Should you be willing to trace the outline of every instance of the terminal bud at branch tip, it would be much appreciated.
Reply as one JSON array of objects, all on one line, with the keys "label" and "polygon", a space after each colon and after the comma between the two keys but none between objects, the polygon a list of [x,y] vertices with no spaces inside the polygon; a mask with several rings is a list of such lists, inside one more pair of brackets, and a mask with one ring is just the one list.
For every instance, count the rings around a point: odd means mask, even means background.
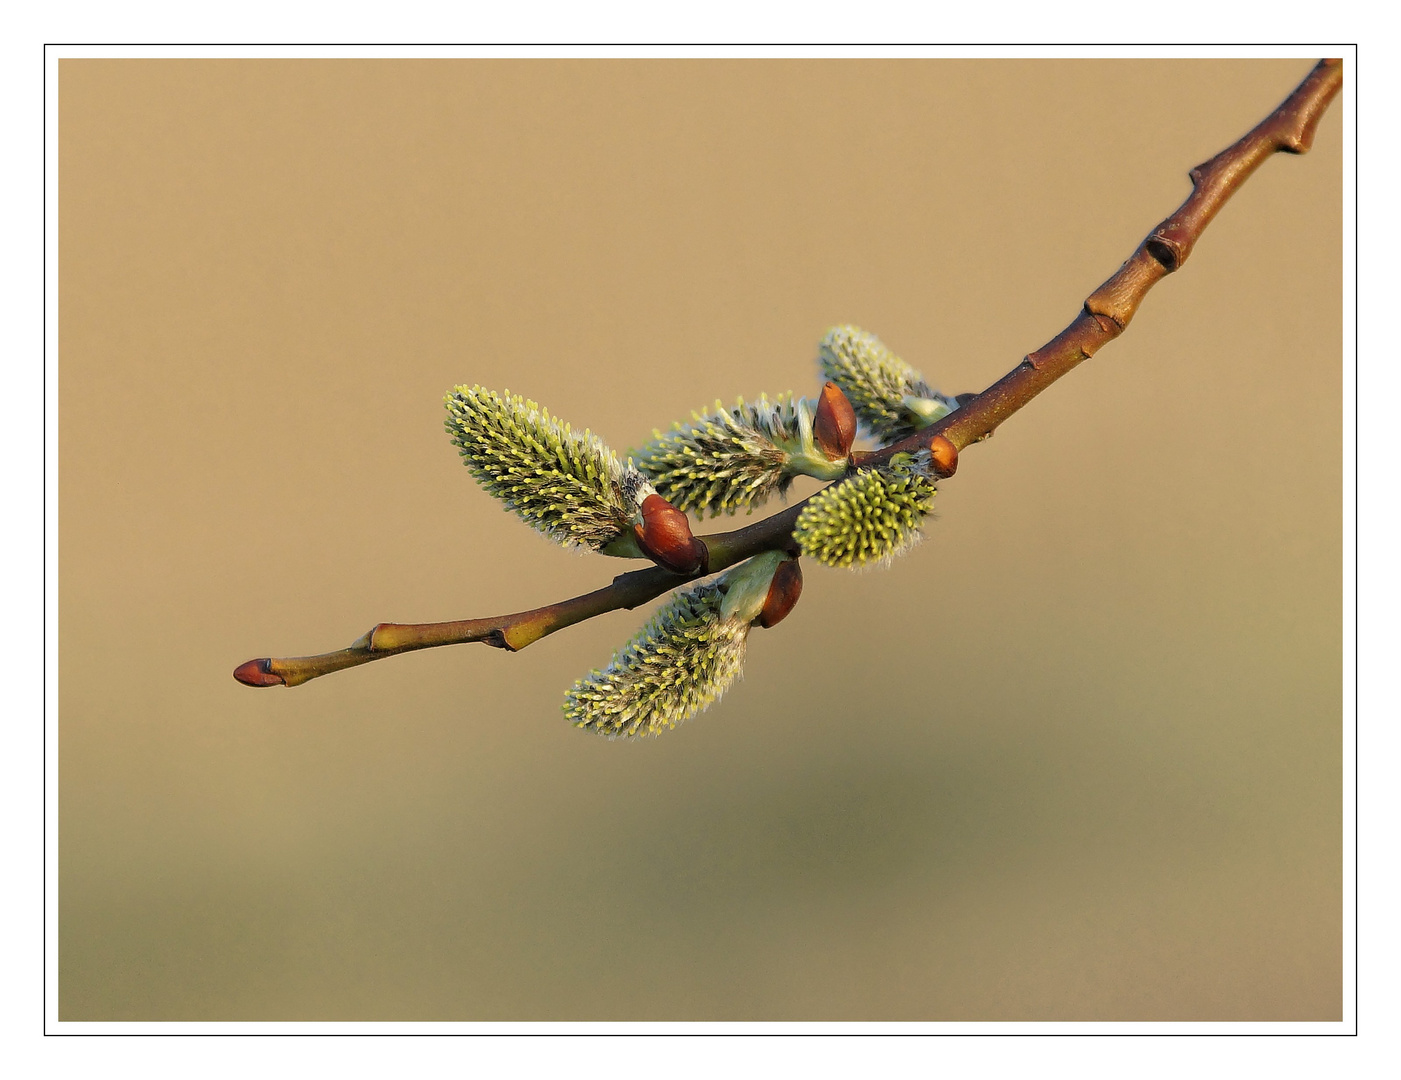
[{"label": "terminal bud at branch tip", "polygon": [[255,687],[266,687],[278,685],[286,685],[284,679],[270,670],[270,661],[267,657],[248,661],[234,669],[233,675],[236,680],[245,685]]},{"label": "terminal bud at branch tip", "polygon": [[815,443],[830,460],[837,461],[848,457],[857,429],[857,419],[854,409],[843,392],[834,382],[828,381],[823,387],[813,421],[813,434]]},{"label": "terminal bud at branch tip", "polygon": [[930,440],[929,447],[934,471],[940,478],[947,478],[954,475],[958,466],[958,450],[950,440],[941,435],[936,435]]},{"label": "terminal bud at branch tip", "polygon": [[657,564],[675,573],[687,575],[696,573],[706,562],[708,552],[703,542],[694,537],[685,514],[660,495],[650,494],[644,500],[641,508],[642,522],[633,526],[640,549]]},{"label": "terminal bud at branch tip", "polygon": [[803,578],[799,562],[795,558],[781,562],[774,573],[762,610],[753,623],[762,628],[771,628],[784,619],[796,604],[802,592]]}]

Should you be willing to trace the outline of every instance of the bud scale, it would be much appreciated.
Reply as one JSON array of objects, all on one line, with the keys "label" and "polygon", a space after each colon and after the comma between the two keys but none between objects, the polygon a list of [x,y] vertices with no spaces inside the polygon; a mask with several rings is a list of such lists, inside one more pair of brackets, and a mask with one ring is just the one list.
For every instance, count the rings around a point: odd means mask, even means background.
[{"label": "bud scale", "polygon": [[836,384],[850,401],[859,419],[879,442],[886,443],[897,440],[924,428],[958,407],[957,401],[930,388],[920,373],[889,350],[876,336],[857,327],[847,325],[834,328],[826,334],[819,345],[819,363],[823,376]]}]

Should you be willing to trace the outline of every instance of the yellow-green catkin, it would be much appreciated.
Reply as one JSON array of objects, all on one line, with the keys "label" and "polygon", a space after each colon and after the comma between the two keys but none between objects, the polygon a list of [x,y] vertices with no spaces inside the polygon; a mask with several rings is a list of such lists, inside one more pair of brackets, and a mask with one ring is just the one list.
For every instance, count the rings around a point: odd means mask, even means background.
[{"label": "yellow-green catkin", "polygon": [[855,326],[845,325],[831,329],[819,343],[818,358],[823,377],[837,384],[850,401],[859,420],[880,443],[890,443],[922,429],[958,407],[957,400],[932,389],[918,371],[893,353],[874,335]]},{"label": "yellow-green catkin", "polygon": [[885,465],[860,472],[855,476],[825,489],[810,499],[796,521],[794,536],[804,554],[834,567],[862,567],[875,562],[887,562],[920,541],[922,521],[931,510],[936,491],[927,450],[915,455],[897,454]]},{"label": "yellow-green catkin", "polygon": [[672,728],[716,702],[742,672],[748,633],[760,610],[776,567],[787,557],[776,551],[755,557],[715,579],[676,592],[614,656],[608,667],[579,680],[566,695],[563,714],[572,725],[611,737],[655,735]]},{"label": "yellow-green catkin", "polygon": [[678,508],[713,516],[751,509],[773,496],[785,494],[795,475],[804,474],[829,479],[842,475],[846,463],[834,464],[814,449],[811,408],[806,401],[785,393],[772,402],[764,395],[752,403],[741,399],[730,409],[717,402],[712,413],[694,413],[691,423],[675,423],[669,432],[654,431],[654,439],[636,453],[637,467],[651,480],[660,494]]},{"label": "yellow-green catkin", "polygon": [[532,401],[476,386],[458,386],[444,399],[448,415],[445,426],[475,480],[525,522],[565,546],[583,545],[597,550],[626,535],[642,501],[655,490],[630,463],[624,467],[603,441],[587,430],[579,434]]}]

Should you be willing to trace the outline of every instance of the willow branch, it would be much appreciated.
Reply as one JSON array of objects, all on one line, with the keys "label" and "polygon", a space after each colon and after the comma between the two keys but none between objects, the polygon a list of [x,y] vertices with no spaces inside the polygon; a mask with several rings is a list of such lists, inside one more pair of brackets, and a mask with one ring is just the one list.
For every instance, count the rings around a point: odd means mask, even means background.
[{"label": "willow branch", "polygon": [[[1153,285],[1184,264],[1203,232],[1221,208],[1263,162],[1277,152],[1303,154],[1311,148],[1320,119],[1342,85],[1342,60],[1325,58],[1278,108],[1232,146],[1191,170],[1192,192],[1178,210],[1152,230],[1122,267],[1087,298],[1080,313],[1058,336],[1028,355],[1010,373],[927,429],[872,452],[854,456],[853,469],[887,461],[893,454],[926,448],[939,435],[959,450],[988,436],[1005,420],[1049,386],[1123,332]],[[528,611],[491,618],[427,624],[380,623],[346,649],[313,657],[252,659],[235,670],[236,679],[252,686],[297,685],[319,676],[408,651],[478,641],[515,652],[557,630],[611,611],[635,608],[703,574],[685,576],[653,567],[621,574],[607,586],[584,595]],[[793,549],[793,530],[803,501],[742,529],[701,537],[710,555],[703,573],[714,573],[769,549]]]},{"label": "willow branch", "polygon": [[380,623],[347,648],[320,655],[291,658],[262,658],[248,661],[235,670],[235,678],[250,686],[298,685],[316,677],[405,652],[445,645],[480,642],[515,652],[557,630],[614,610],[636,608],[690,580],[725,569],[763,551],[793,548],[792,529],[803,504],[799,502],[781,512],[740,530],[702,537],[710,556],[704,573],[682,576],[655,566],[618,575],[608,586],[564,601],[523,612],[489,618],[424,624]]},{"label": "willow branch", "polygon": [[1215,215],[1262,163],[1276,152],[1303,154],[1311,148],[1320,119],[1342,85],[1342,60],[1328,58],[1319,62],[1290,96],[1273,112],[1232,146],[1190,171],[1193,191],[1177,211],[1154,228],[1120,269],[1089,296],[1075,320],[1050,342],[1026,356],[1019,366],[981,394],[923,432],[875,452],[867,461],[872,464],[925,443],[931,435],[942,434],[959,450],[990,435],[1005,420],[1051,384],[1124,332],[1149,290],[1164,277],[1180,268]]}]

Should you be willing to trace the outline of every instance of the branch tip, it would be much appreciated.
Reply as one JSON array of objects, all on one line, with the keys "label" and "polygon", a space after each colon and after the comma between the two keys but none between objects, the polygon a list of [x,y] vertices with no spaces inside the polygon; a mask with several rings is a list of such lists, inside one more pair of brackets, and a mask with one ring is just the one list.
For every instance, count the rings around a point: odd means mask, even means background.
[{"label": "branch tip", "polygon": [[233,677],[242,684],[253,687],[267,687],[281,685],[287,685],[282,677],[271,670],[271,658],[259,658],[250,660],[238,666],[233,673]]}]

